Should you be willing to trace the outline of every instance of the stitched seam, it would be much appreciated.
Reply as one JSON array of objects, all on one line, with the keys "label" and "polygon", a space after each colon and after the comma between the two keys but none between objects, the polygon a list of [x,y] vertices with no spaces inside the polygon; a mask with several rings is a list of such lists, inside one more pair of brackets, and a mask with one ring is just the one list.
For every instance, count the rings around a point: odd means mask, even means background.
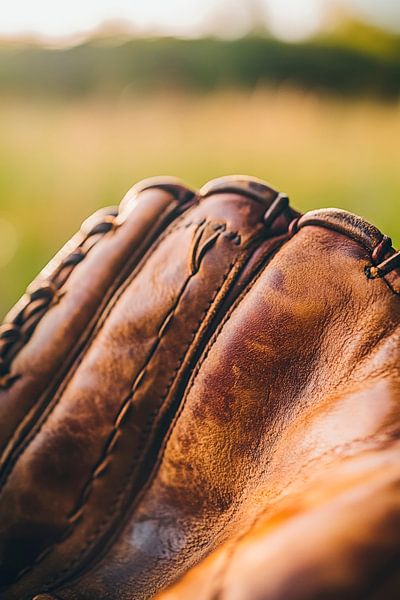
[{"label": "stitched seam", "polygon": [[[254,287],[264,272],[262,267],[259,272],[253,280],[243,292],[238,297],[228,311],[224,318],[218,326],[206,347],[200,360],[196,368],[193,372],[189,386],[186,391],[174,418],[174,421],[166,437],[162,448],[153,470],[140,495],[137,499],[136,507],[149,488],[150,488],[158,473],[165,454],[177,424],[186,406],[187,400],[196,380],[200,370],[208,357],[210,352],[217,341],[221,332],[238,306],[246,297]],[[267,255],[266,260],[271,259],[271,256]],[[286,240],[282,240],[282,245],[284,244]],[[277,249],[278,253],[281,246]]]},{"label": "stitched seam", "polygon": [[[174,418],[174,423],[167,435],[165,439],[165,443],[157,459],[150,477],[141,490],[139,495],[134,499],[133,508],[138,505],[142,498],[153,482],[157,474],[174,429],[183,411],[187,397],[193,385],[199,371],[216,341],[222,329],[235,309],[254,286],[263,273],[262,267],[260,271],[248,287],[238,297],[214,333],[209,342],[198,366],[193,373],[193,378],[192,383],[185,394],[182,402]],[[57,577],[46,582],[45,586],[49,587],[53,585],[57,585],[63,575],[73,568],[80,560],[82,555],[86,550],[98,537],[107,526],[111,515],[107,515],[106,519],[104,519],[86,543],[79,555],[63,571],[59,572]],[[119,504],[124,493],[124,487],[120,493],[119,493],[115,501],[115,505]],[[272,258],[267,255],[266,260]],[[219,292],[219,286],[215,295]],[[223,284],[227,277],[225,276]]]},{"label": "stitched seam", "polygon": [[130,405],[134,395],[138,390],[143,382],[145,373],[150,362],[154,356],[162,340],[168,329],[168,324],[174,316],[185,292],[189,284],[197,272],[193,272],[187,277],[182,286],[173,305],[164,318],[159,328],[156,339],[148,355],[144,364],[136,376],[130,387],[130,393],[123,401],[117,414],[114,421],[114,427],[100,457],[83,489],[80,500],[75,508],[68,514],[68,519],[74,521],[89,499],[94,479],[96,479],[101,469],[104,462],[111,453],[115,446],[113,443],[126,418],[129,413],[127,409]]},{"label": "stitched seam", "polygon": [[[193,374],[193,381],[183,400],[186,405],[186,399],[200,368],[204,362],[209,352],[216,341],[222,328],[229,319],[232,313],[241,301],[250,291],[261,276],[263,272],[262,267],[259,272],[249,286],[240,294],[227,313],[214,333],[207,346],[206,352]],[[44,589],[48,589],[50,586],[55,585],[62,579],[63,574],[74,568],[75,564],[79,562],[86,549],[92,544],[107,526],[111,516],[108,514],[85,544],[78,556],[62,571],[58,572],[57,577],[47,581],[44,585]],[[14,585],[48,555],[54,548],[65,540],[72,532],[71,528],[67,527],[62,536],[53,544],[38,555],[33,563],[19,572],[12,585]],[[183,404],[175,415],[176,420],[171,430],[167,436],[165,446],[157,460],[154,470],[149,479],[143,487],[139,496],[135,500],[134,505],[142,498],[144,493],[150,486],[156,475],[170,439],[174,428],[183,410]],[[229,275],[235,260],[230,266],[222,282],[218,287],[211,302],[214,300]],[[120,502],[125,490],[123,488],[116,498],[115,505]],[[283,239],[278,249],[274,249],[273,257],[278,252],[287,239]],[[271,255],[266,255],[264,263],[272,258]],[[76,519],[71,525],[72,529],[79,519]],[[182,225],[188,226],[187,222]],[[208,306],[205,315],[210,307]],[[202,225],[203,221],[197,225]],[[200,321],[204,319],[204,314]],[[176,226],[174,230],[179,229]],[[165,234],[163,238],[168,237]]]},{"label": "stitched seam", "polygon": [[[122,222],[118,220],[123,212],[120,206],[110,210],[114,212],[104,214],[104,220],[94,224],[91,231],[85,233],[80,230],[81,240],[61,261],[54,269],[47,283],[51,286],[46,295],[42,297],[43,303],[43,312],[38,313],[37,320],[28,331],[22,342],[10,359],[9,363],[5,363],[6,355],[12,353],[13,347],[21,341],[19,333],[17,338],[5,345],[0,351],[0,371],[6,367],[4,377],[0,376],[0,389],[8,389],[19,376],[8,377],[12,363],[17,355],[23,348],[29,340],[40,321],[53,304],[60,299],[57,293],[65,284],[78,264],[84,260],[94,246],[109,233],[122,226],[126,223],[129,212]],[[3,325],[11,325],[17,333],[26,323],[24,319],[24,313],[35,300],[32,296],[37,295],[37,290],[32,293],[26,292],[31,297],[10,323],[4,322]],[[145,191],[152,188],[167,191],[179,204],[180,194],[176,195],[176,190],[171,190],[169,185],[157,184],[137,191]],[[92,236],[97,235],[102,236],[95,240],[85,251],[85,246]],[[182,203],[187,202],[191,193],[190,189],[184,189],[186,199],[182,199]],[[64,269],[70,267],[64,279],[58,280]],[[163,211],[162,216],[169,212],[169,206]],[[96,215],[95,212],[89,219]],[[73,238],[67,244],[72,242]]]},{"label": "stitched seam", "polygon": [[[110,233],[114,233],[116,227],[122,226],[125,223],[117,224],[115,216],[108,230],[97,234],[102,236],[95,240],[85,251],[85,246],[90,240],[93,234],[89,233],[83,236],[79,243],[67,254],[63,258],[47,280],[42,282],[42,285],[33,293],[26,292],[29,297],[25,304],[11,322],[5,322],[1,325],[12,327],[14,332],[18,332],[18,337],[0,350],[0,368],[5,369],[3,376],[0,379],[0,389],[2,389],[1,379],[5,378],[9,375],[13,362],[17,356],[25,346],[32,336],[36,328],[53,305],[57,303],[60,298],[59,292],[66,283],[75,269],[90,253],[95,246]],[[29,316],[29,309],[37,301],[34,295],[43,290],[44,285],[48,292],[43,296],[41,305],[37,308]],[[28,328],[25,334],[20,333],[29,321],[31,316],[37,316]],[[68,261],[75,256],[76,260],[69,263]],[[62,274],[64,270],[68,270],[63,279]],[[7,355],[11,356],[7,361]],[[7,385],[3,389],[9,389]],[[18,376],[14,376],[13,381]],[[24,314],[28,312],[27,316]]]},{"label": "stitched seam", "polygon": [[[168,383],[166,391],[163,395],[156,414],[158,414],[162,406],[163,402],[167,396],[175,380],[176,375],[187,354],[188,349],[191,345],[196,334],[199,326],[209,311],[210,307],[213,303],[221,287],[225,282],[232,271],[233,266],[237,263],[235,259],[230,265],[222,280],[222,284],[220,283],[214,292],[206,308],[192,333],[192,337],[187,344],[171,379]],[[46,583],[46,588],[57,583],[61,576],[73,568],[81,559],[87,548],[91,546],[101,534],[104,529],[107,529],[109,521],[113,517],[113,513],[108,513],[105,519],[101,522],[92,535],[86,542],[80,553],[74,559],[63,571],[59,572],[56,577]],[[120,491],[115,500],[114,506],[119,505],[125,493],[125,485],[122,485]]]},{"label": "stitched seam", "polygon": [[[25,424],[30,422],[32,413],[35,413],[37,403],[42,404],[42,397],[49,393],[49,388],[47,387],[29,411],[22,422],[21,422],[8,441],[0,457],[0,466],[2,462],[7,448],[18,442],[17,437],[21,427],[25,427]],[[77,360],[78,356],[75,360],[70,369],[62,381],[56,392],[55,398],[53,398],[54,406],[59,402],[54,400],[63,392],[82,360]],[[166,237],[167,233],[176,228],[177,224],[179,224],[186,215],[186,212],[172,223],[170,228],[166,229],[155,243],[158,245]],[[9,460],[12,459],[12,455],[16,448],[15,447],[10,450],[8,459],[3,464],[0,469],[0,492],[6,482],[1,483],[1,473],[4,469],[13,468],[15,462],[10,464]],[[109,305],[107,304],[104,306],[100,306],[99,310],[95,312],[90,321],[90,323],[96,323],[96,320],[100,312],[100,318],[104,318],[105,313],[107,317],[109,313]],[[16,459],[17,460],[34,438],[30,438],[35,425],[35,423],[25,436],[26,443],[21,448],[21,450]],[[170,205],[168,205],[157,221],[160,227],[170,212]],[[96,326],[93,330],[81,351],[81,352],[91,344],[92,338],[100,329]],[[83,331],[80,336],[78,341],[75,346],[79,346],[86,331]],[[112,302],[115,294],[119,291],[119,287],[110,298],[108,302]],[[140,263],[133,266],[134,273],[141,263]],[[150,237],[154,234],[154,227],[149,233]],[[121,282],[120,287],[124,287],[126,280]],[[44,410],[39,416],[39,418],[43,415],[47,407]],[[37,434],[41,431],[41,426],[36,432]],[[53,409],[47,414],[47,418],[51,413]],[[132,272],[131,275],[127,277],[132,279]],[[141,246],[146,245],[144,242]],[[122,274],[122,269],[119,273]],[[147,254],[143,257],[146,258]],[[150,246],[149,251],[152,246]]]},{"label": "stitched seam", "polygon": [[[87,482],[77,505],[71,512],[69,516],[71,523],[57,541],[40,553],[32,564],[22,569],[17,575],[12,584],[16,584],[18,580],[29,572],[51,552],[55,546],[64,541],[71,534],[89,500],[94,481],[104,472],[104,462],[110,457],[115,446],[114,442],[123,425],[125,419],[129,412],[129,408],[134,394],[139,388],[144,379],[146,368],[154,355],[168,327],[166,325],[171,321],[190,282],[197,273],[197,270],[189,275],[183,285],[173,306],[167,314],[159,328],[157,339],[144,364],[131,386],[131,391],[122,404],[114,421],[114,427],[100,458],[97,462]],[[217,288],[200,319],[199,324],[203,320],[221,287],[221,282]],[[107,522],[101,524],[101,529],[96,530],[96,535],[89,539],[83,551],[98,537],[98,532],[108,523],[109,515],[107,515]],[[187,349],[192,343],[193,337],[184,349],[184,353],[176,370],[177,372],[186,355]],[[236,257],[223,276],[222,285],[236,262]],[[75,558],[73,563],[60,572],[58,576],[73,567],[75,563],[79,561],[82,551],[77,559]],[[196,224],[199,229],[205,222],[204,218]],[[117,496],[116,502],[118,503],[124,491]],[[193,222],[187,222],[182,225],[187,228]],[[193,338],[198,328],[199,323],[194,331]],[[52,582],[44,584],[49,586]]]},{"label": "stitched seam", "polygon": [[[68,567],[61,572],[59,572],[57,578],[54,578],[46,583],[47,587],[57,584],[60,580],[60,574],[61,576],[75,566],[79,561],[86,550],[98,537],[107,526],[110,519],[110,512],[96,529],[90,538],[87,540],[85,545],[80,553],[73,562],[68,565]],[[199,325],[201,323],[218,293],[223,287],[232,271],[232,267],[239,261],[233,261],[224,276],[222,282],[215,291],[212,298],[193,333],[192,339],[189,342],[175,372],[179,371],[180,366],[187,355],[187,349],[191,344],[196,333]],[[117,495],[114,506],[117,506],[121,501],[124,495],[125,485],[121,487],[121,492]],[[134,499],[134,506],[138,501],[142,497],[143,493],[148,487],[147,483],[142,489],[140,495]],[[169,384],[167,391],[163,398],[163,399],[168,395],[169,389],[173,386]],[[249,249],[250,244],[249,243],[246,249]],[[172,379],[172,384],[174,383],[174,376]],[[159,409],[162,406],[161,402]]]},{"label": "stitched seam", "polygon": [[171,438],[178,420],[183,411],[188,397],[193,387],[200,370],[217,340],[223,328],[230,318],[232,314],[237,307],[244,299],[253,288],[256,283],[263,273],[263,269],[262,269],[246,289],[243,294],[238,297],[217,328],[213,335],[192,375],[190,384],[185,394],[182,402],[174,420],[174,422],[166,438],[166,442],[160,457],[160,460],[162,460],[168,445],[170,438]]},{"label": "stitched seam", "polygon": [[[181,222],[187,214],[185,213],[178,219],[179,223],[175,222],[172,227],[167,229],[154,245],[152,245],[149,251],[131,275],[120,287],[115,293],[101,315],[101,323],[93,332],[90,339],[81,352],[81,354],[69,371],[57,393],[48,411],[39,425],[39,428],[30,431],[24,443],[19,449],[17,453],[10,456],[10,460],[3,466],[8,469],[2,481],[0,481],[0,493],[6,484],[13,471],[14,466],[23,453],[24,453],[39,433],[49,417],[57,406],[66,388],[78,369],[85,357],[87,352],[92,345],[105,324],[112,310],[126,289],[142,270],[163,241],[171,234],[182,228],[191,226],[193,221],[185,222]],[[163,213],[164,216],[169,210]]]}]

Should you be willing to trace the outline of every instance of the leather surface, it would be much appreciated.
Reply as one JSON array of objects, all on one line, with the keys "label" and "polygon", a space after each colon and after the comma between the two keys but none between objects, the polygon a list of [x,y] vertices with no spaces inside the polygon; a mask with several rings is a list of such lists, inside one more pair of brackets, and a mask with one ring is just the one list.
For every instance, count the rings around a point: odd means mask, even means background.
[{"label": "leather surface", "polygon": [[[118,217],[122,224],[107,229],[56,289],[57,301],[51,300],[18,344],[6,348],[0,392],[2,467],[0,474],[0,577],[3,599],[30,599],[41,592],[65,600],[152,598],[222,600],[390,597],[398,583],[394,574],[399,558],[399,497],[400,305],[398,269],[372,280],[366,269],[393,254],[380,231],[345,211],[315,211],[301,217],[288,206],[286,198],[255,179],[223,178],[206,186],[195,196],[177,183],[148,182],[122,203]],[[54,264],[38,282],[54,278]],[[9,323],[21,312],[21,306],[10,314]]]}]

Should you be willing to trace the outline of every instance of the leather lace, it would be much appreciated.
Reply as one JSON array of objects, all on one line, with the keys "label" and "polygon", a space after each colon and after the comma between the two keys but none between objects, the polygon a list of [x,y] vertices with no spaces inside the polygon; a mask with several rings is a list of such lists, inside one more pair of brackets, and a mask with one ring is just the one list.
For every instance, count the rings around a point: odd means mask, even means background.
[{"label": "leather lace", "polygon": [[366,269],[367,276],[371,279],[380,278],[388,274],[394,270],[400,267],[400,250],[378,264],[377,265],[369,266]]},{"label": "leather lace", "polygon": [[116,208],[108,214],[102,215],[100,220],[86,233],[84,238],[78,246],[64,258],[50,279],[42,283],[35,290],[27,292],[27,298],[22,307],[11,321],[0,326],[0,389],[9,387],[19,376],[10,374],[11,362],[21,346],[30,338],[38,324],[50,306],[58,301],[61,296],[60,291],[73,271],[74,267],[84,259],[92,248],[96,245],[103,235],[113,229],[117,224],[115,217],[119,214]]}]

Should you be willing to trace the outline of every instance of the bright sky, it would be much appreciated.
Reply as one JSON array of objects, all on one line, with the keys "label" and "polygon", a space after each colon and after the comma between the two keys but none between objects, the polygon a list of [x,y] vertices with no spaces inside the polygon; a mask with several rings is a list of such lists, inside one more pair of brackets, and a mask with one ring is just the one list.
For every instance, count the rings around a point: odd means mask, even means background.
[{"label": "bright sky", "polygon": [[77,35],[87,32],[107,21],[128,21],[137,32],[158,32],[190,36],[218,29],[220,33],[232,36],[245,32],[252,21],[260,17],[265,18],[273,32],[282,37],[291,38],[301,38],[316,30],[333,4],[351,8],[357,13],[366,18],[381,24],[400,29],[400,0],[325,0],[117,0],[67,0],[60,2],[53,0],[0,0],[0,35],[37,34],[46,37],[54,38]]}]

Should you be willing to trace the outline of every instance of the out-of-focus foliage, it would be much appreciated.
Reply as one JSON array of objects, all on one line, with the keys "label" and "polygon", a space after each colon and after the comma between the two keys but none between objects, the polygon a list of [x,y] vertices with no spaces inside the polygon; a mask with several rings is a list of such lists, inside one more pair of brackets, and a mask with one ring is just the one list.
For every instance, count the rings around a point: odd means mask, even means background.
[{"label": "out-of-focus foliage", "polygon": [[0,46],[0,92],[71,96],[94,93],[111,94],[126,92],[180,88],[208,91],[218,88],[253,88],[258,85],[287,84],[345,94],[372,94],[391,98],[400,96],[400,36],[356,22],[347,22],[329,34],[301,43],[286,43],[267,36],[252,36],[234,40],[225,40],[209,38],[191,40],[168,38],[127,40],[119,36],[102,36],[72,48],[56,49],[44,48],[33,44],[22,47],[6,45]]},{"label": "out-of-focus foliage", "polygon": [[395,245],[400,246],[400,184],[399,165],[400,113],[397,101],[400,87],[399,37],[359,23],[348,23],[305,43],[289,44],[261,35],[235,40],[124,39],[108,35],[69,49],[45,49],[37,45],[0,44],[0,318],[15,301],[28,283],[66,239],[74,233],[83,218],[102,205],[116,204],[131,184],[150,175],[175,174],[196,187],[213,177],[231,173],[246,173],[263,178],[290,195],[294,206],[303,211],[317,207],[338,206],[362,215],[392,237]]},{"label": "out-of-focus foliage", "polygon": [[341,100],[283,88],[274,92],[261,89],[251,92],[221,92],[205,95],[179,93],[147,96],[135,99],[102,99],[94,97],[67,101],[45,100],[26,101],[18,99],[0,101],[0,313],[4,314],[21,293],[26,285],[68,237],[74,233],[83,218],[99,207],[116,203],[133,183],[147,176],[167,174],[179,176],[194,185],[200,185],[210,178],[230,173],[247,173],[266,179],[290,195],[293,205],[301,210],[327,206],[341,207],[362,215],[392,237],[397,246],[400,242],[400,185],[399,166],[400,112],[395,104],[364,100]]}]

